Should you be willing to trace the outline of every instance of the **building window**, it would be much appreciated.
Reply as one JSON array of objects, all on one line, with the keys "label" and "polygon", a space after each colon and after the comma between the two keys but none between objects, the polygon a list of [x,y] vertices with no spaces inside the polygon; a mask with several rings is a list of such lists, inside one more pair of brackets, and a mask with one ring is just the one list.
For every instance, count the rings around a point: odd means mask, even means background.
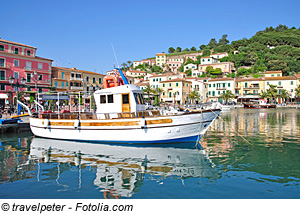
[{"label": "building window", "polygon": [[5,59],[1,58],[0,59],[0,67],[4,67],[5,65]]},{"label": "building window", "polygon": [[59,86],[58,85],[58,82],[56,80],[55,82],[55,87]]},{"label": "building window", "polygon": [[31,82],[31,74],[29,73],[27,73],[26,79],[27,77],[26,82]]},{"label": "building window", "polygon": [[94,76],[93,79],[93,83],[96,83],[96,80]]},{"label": "building window", "polygon": [[4,45],[0,45],[0,51],[4,51]]},{"label": "building window", "polygon": [[63,89],[65,85],[65,82],[62,82],[61,85]]},{"label": "building window", "polygon": [[19,60],[14,60],[13,62],[15,67],[19,67]]},{"label": "building window", "polygon": [[179,83],[176,83],[176,87],[178,87]]},{"label": "building window", "polygon": [[215,87],[215,84],[213,84],[213,87]]},{"label": "building window", "polygon": [[38,63],[38,69],[43,69],[43,64],[42,63]]},{"label": "building window", "polygon": [[0,71],[0,80],[5,80],[5,71]]},{"label": "building window", "polygon": [[89,77],[87,75],[86,80],[86,82],[89,82]]},{"label": "building window", "polygon": [[291,81],[291,85],[295,84],[293,83],[295,82]]},{"label": "building window", "polygon": [[169,87],[171,87],[171,83],[169,83]]},{"label": "building window", "polygon": [[43,92],[42,88],[39,88],[39,93],[42,93]]},{"label": "building window", "polygon": [[102,79],[100,77],[99,79],[99,84],[103,83],[102,82]]},{"label": "building window", "polygon": [[27,50],[26,54],[27,52],[27,56],[30,56],[31,55],[31,51],[29,50]]},{"label": "building window", "polygon": [[19,49],[18,48],[14,48],[14,54],[19,54]]},{"label": "building window", "polygon": [[269,85],[269,82],[267,82],[267,85]]},{"label": "building window", "polygon": [[19,79],[19,73],[18,72],[14,72],[14,77],[15,79]]},{"label": "building window", "polygon": [[63,80],[64,78],[64,72],[61,72],[61,76]]},{"label": "building window", "polygon": [[274,74],[272,74],[271,77],[274,77]]},{"label": "building window", "polygon": [[223,88],[225,88],[225,83],[223,83]]},{"label": "building window", "polygon": [[43,80],[43,75],[42,74],[38,74],[38,80],[41,81]]},{"label": "building window", "polygon": [[0,84],[0,89],[1,91],[5,91],[5,85],[4,84]]},{"label": "building window", "polygon": [[215,96],[215,91],[212,91],[212,96]]},{"label": "building window", "polygon": [[31,70],[32,63],[30,62],[26,62],[26,69]]},{"label": "building window", "polygon": [[280,75],[281,74],[277,74],[278,78]]},{"label": "building window", "polygon": [[281,86],[281,81],[280,82],[279,80],[278,85]]},{"label": "building window", "polygon": [[173,97],[172,96],[172,92],[169,92],[169,98]]}]

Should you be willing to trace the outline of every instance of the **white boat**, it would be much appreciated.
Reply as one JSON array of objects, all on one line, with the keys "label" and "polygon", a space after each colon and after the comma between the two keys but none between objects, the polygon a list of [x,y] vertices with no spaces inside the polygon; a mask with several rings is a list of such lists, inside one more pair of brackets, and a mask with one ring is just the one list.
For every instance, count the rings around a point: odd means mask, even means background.
[{"label": "white boat", "polygon": [[[121,70],[119,70],[123,80],[117,76],[104,79],[104,84],[105,88],[95,92],[94,96],[97,109],[95,114],[89,113],[43,113],[36,117],[30,117],[30,126],[33,133],[37,136],[48,138],[82,141],[101,142],[130,143],[175,143],[195,141],[199,140],[205,133],[211,124],[220,112],[220,109],[201,110],[196,112],[187,113],[181,112],[169,114],[165,114],[159,111],[155,110],[146,111],[145,103],[143,99],[142,92],[137,85],[129,85]],[[124,79],[125,84],[122,85]]]}]

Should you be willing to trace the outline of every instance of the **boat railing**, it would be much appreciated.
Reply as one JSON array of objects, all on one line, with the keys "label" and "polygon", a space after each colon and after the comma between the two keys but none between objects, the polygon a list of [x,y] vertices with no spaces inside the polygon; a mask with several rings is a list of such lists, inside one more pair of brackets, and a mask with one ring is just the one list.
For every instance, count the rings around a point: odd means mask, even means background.
[{"label": "boat railing", "polygon": [[98,113],[98,114],[90,112],[84,112],[80,113],[76,112],[68,113],[54,113],[45,111],[44,113],[39,114],[39,118],[48,119],[60,119],[73,120],[77,119],[82,120],[87,120],[98,119],[98,115],[103,115],[105,120],[106,119],[114,119],[135,118],[139,118],[150,117],[161,116],[161,112],[158,110],[149,110],[145,111],[130,112],[114,113]]}]

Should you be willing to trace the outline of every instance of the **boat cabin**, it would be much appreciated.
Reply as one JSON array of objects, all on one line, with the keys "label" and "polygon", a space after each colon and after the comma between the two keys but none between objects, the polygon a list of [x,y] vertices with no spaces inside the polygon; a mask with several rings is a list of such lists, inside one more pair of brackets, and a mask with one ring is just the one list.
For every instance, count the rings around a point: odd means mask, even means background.
[{"label": "boat cabin", "polygon": [[138,86],[134,85],[120,85],[122,86],[112,87],[108,88],[99,90],[94,93],[94,97],[97,109],[96,110],[97,118],[100,119],[114,118],[118,118],[120,113],[125,113],[134,115],[138,112],[146,111],[146,108],[142,93]]}]

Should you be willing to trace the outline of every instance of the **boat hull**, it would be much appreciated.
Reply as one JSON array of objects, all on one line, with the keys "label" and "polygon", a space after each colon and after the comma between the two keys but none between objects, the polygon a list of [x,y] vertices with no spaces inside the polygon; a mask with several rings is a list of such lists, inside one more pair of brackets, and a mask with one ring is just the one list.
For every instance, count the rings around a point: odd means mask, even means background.
[{"label": "boat hull", "polygon": [[[210,125],[221,111],[219,110],[191,113],[180,115],[143,118],[114,119],[108,120],[80,120],[79,122],[75,120],[51,119],[46,123],[46,119],[34,118],[30,118],[30,126],[34,135],[47,138],[79,141],[115,143],[157,143],[194,142],[201,138],[205,133]],[[75,126],[77,122],[78,127]]]},{"label": "boat hull", "polygon": [[252,104],[248,104],[244,103],[244,108],[247,109],[275,109],[276,107],[276,105],[264,105]]}]

